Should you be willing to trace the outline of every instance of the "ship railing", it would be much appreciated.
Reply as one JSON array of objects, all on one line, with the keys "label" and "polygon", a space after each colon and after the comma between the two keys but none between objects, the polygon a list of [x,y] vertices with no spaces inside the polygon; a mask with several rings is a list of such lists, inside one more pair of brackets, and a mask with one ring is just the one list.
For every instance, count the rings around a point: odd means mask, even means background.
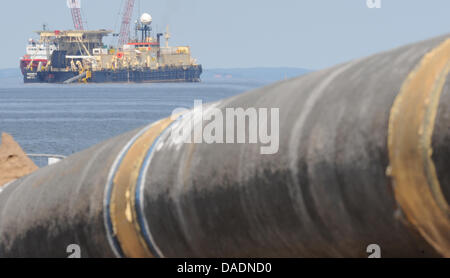
[{"label": "ship railing", "polygon": [[67,157],[62,155],[48,154],[27,154],[28,157],[33,160],[34,163],[40,168],[58,163],[66,158]]}]

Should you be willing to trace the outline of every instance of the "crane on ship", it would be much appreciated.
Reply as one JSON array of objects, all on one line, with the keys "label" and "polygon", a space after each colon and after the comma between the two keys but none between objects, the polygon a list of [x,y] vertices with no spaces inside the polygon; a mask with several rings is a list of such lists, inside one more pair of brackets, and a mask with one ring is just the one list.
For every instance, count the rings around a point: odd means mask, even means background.
[{"label": "crane on ship", "polygon": [[130,30],[130,24],[133,13],[134,6],[135,2],[135,0],[127,0],[125,4],[124,10],[123,13],[121,27],[119,35],[118,43],[118,47],[120,48],[128,42]]},{"label": "crane on ship", "polygon": [[84,30],[84,28],[81,13],[81,7],[80,0],[67,0],[67,4],[68,6],[71,10],[73,22],[74,24],[75,30]]}]

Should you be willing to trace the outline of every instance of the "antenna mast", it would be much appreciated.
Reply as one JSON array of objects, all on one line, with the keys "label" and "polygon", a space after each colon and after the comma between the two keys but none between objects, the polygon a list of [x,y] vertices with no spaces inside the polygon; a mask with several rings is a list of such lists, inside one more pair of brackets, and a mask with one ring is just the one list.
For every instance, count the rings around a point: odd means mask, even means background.
[{"label": "antenna mast", "polygon": [[165,47],[168,48],[169,46],[169,40],[171,37],[169,29],[169,25],[166,26],[165,41]]}]

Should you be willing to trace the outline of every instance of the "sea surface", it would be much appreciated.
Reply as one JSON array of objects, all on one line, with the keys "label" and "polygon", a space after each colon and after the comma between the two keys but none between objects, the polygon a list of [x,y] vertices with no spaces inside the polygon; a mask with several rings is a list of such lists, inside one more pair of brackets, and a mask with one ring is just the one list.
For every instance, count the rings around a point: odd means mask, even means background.
[{"label": "sea surface", "polygon": [[0,132],[6,132],[11,134],[27,153],[70,155],[85,149],[107,139],[169,116],[175,108],[190,108],[194,106],[194,100],[201,100],[205,103],[212,102],[230,97],[267,84],[263,81],[217,81],[213,80],[200,83],[154,84],[104,84],[100,85],[86,84],[64,85],[35,84],[29,85],[23,84],[15,78],[2,78],[0,82]]}]

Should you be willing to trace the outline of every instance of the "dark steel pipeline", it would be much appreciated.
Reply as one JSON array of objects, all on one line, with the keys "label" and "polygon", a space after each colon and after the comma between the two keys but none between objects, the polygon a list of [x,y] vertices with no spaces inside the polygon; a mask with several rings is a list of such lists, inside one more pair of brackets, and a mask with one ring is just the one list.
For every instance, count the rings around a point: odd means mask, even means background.
[{"label": "dark steel pipeline", "polygon": [[67,257],[66,249],[69,244],[79,244],[83,257],[367,257],[366,247],[371,244],[379,244],[382,257],[450,257],[450,173],[447,168],[450,161],[450,89],[449,85],[450,53],[450,36],[442,36],[282,82],[213,104],[225,114],[226,108],[279,108],[279,152],[266,156],[260,153],[262,144],[182,144],[174,142],[170,132],[186,124],[189,117],[166,119],[145,128],[119,136],[10,184],[0,194],[0,257]]}]

